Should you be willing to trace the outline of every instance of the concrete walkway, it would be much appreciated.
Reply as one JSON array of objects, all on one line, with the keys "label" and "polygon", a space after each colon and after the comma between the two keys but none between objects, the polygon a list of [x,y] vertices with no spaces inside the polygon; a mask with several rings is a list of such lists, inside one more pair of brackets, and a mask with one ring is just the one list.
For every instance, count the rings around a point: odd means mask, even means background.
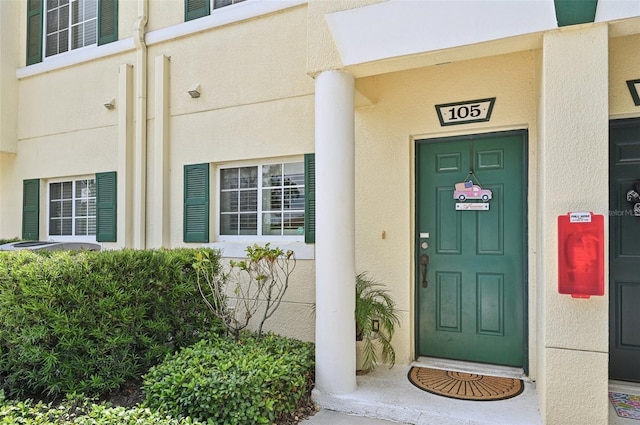
[{"label": "concrete walkway", "polygon": [[380,425],[397,424],[397,422],[388,421],[379,419],[375,419],[361,416],[356,416],[345,413],[323,409],[309,418],[301,422],[302,425]]},{"label": "concrete walkway", "polygon": [[357,377],[358,387],[354,393],[343,395],[335,395],[323,394],[315,390],[313,394],[314,400],[323,410],[301,424],[306,425],[378,425],[398,423],[421,425],[541,425],[542,421],[539,412],[535,385],[524,377],[525,388],[522,394],[506,400],[494,401],[464,401],[435,395],[419,389],[409,382],[407,376],[410,366],[397,365],[390,369],[380,365],[375,372]]},{"label": "concrete walkway", "polygon": [[[373,373],[357,377],[358,386],[355,392],[341,396],[322,394],[314,390],[314,401],[321,407],[320,411],[301,423],[302,425],[388,425],[401,423],[417,425],[542,425],[539,411],[535,384],[524,377],[525,389],[523,393],[510,399],[497,401],[462,401],[430,394],[417,388],[410,383],[407,377],[410,366],[396,366],[391,369],[381,366]],[[640,395],[640,384],[623,383],[611,381],[608,390]],[[640,421],[618,417],[611,403],[609,409],[609,425],[640,425]],[[478,371],[476,373],[495,374],[501,376],[510,376],[502,371]]]}]

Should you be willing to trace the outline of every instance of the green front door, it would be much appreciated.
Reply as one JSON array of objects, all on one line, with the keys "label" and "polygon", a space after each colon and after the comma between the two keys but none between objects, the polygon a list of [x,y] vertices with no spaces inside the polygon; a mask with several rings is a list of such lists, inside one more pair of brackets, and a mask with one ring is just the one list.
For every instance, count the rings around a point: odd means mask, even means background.
[{"label": "green front door", "polygon": [[[525,319],[526,195],[527,191],[525,157],[526,131],[519,131],[431,140],[418,140],[416,148],[416,266],[417,355],[525,367]],[[464,203],[454,199],[455,184],[465,180],[472,169],[475,183],[492,192],[488,210],[456,210],[456,204],[482,203],[481,199],[466,199]]]},{"label": "green front door", "polygon": [[640,216],[634,216],[634,206],[639,203],[630,191],[640,193],[635,186],[640,183],[640,119],[613,121],[610,128],[610,175],[609,254],[610,345],[609,350],[609,374],[611,379],[640,382]]}]

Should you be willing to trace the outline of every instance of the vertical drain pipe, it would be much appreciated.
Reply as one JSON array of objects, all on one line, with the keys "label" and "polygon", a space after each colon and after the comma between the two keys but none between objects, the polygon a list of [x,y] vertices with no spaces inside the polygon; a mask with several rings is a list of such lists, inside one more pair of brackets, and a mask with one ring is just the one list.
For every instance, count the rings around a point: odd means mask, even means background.
[{"label": "vertical drain pipe", "polygon": [[147,47],[145,41],[145,30],[148,19],[148,0],[138,0],[138,16],[135,22],[133,37],[136,50],[136,62],[134,67],[136,95],[135,102],[135,120],[134,157],[133,212],[133,249],[142,249],[146,248],[146,171],[147,117]]}]

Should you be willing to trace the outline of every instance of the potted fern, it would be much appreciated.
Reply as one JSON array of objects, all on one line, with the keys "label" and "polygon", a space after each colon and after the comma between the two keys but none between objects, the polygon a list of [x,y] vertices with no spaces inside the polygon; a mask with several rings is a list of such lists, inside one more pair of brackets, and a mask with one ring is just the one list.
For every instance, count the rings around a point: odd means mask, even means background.
[{"label": "potted fern", "polygon": [[390,364],[391,368],[395,363],[395,352],[391,342],[395,330],[395,326],[399,324],[399,318],[396,308],[395,303],[384,286],[368,276],[364,271],[356,276],[356,304],[355,311],[357,366],[357,370],[364,373],[374,370],[379,361]]}]

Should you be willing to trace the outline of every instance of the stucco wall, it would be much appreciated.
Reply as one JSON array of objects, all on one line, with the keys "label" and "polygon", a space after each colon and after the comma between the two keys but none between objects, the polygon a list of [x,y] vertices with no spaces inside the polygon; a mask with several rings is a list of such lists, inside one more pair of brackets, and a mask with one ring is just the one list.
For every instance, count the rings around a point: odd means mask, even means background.
[{"label": "stucco wall", "polygon": [[[309,153],[314,151],[313,124],[313,80],[304,73],[306,50],[305,9],[295,9],[287,13],[277,14],[253,21],[219,28],[205,34],[155,46],[149,49],[149,56],[154,57],[162,54],[170,57],[170,117],[169,132],[171,217],[182,217],[183,200],[182,173],[184,165],[205,162],[216,164],[231,161],[258,160]],[[170,235],[170,246],[182,245],[182,220],[173,220]],[[201,97],[193,99],[186,92],[194,84],[201,84]],[[216,216],[212,213],[211,240],[215,241]],[[150,90],[149,103],[154,104],[156,94]],[[215,199],[215,182],[212,178],[212,200]],[[241,56],[236,53],[239,43],[243,47]],[[154,70],[150,69],[150,82],[155,79]]]},{"label": "stucco wall", "polygon": [[[535,59],[534,51],[519,53],[425,68],[368,78],[369,91],[375,105],[356,109],[356,264],[359,271],[367,271],[392,288],[394,297],[402,311],[402,325],[395,340],[399,363],[406,363],[412,360],[413,332],[412,325],[413,309],[413,235],[414,229],[413,188],[414,139],[513,129],[529,129],[529,150],[535,151],[536,142]],[[493,97],[497,98],[491,122],[463,125],[447,129],[440,126],[434,104]],[[530,185],[535,181],[534,169],[530,169]],[[530,326],[534,326],[536,317],[530,317]],[[530,280],[530,292],[533,293],[534,282]]]},{"label": "stucco wall", "polygon": [[16,208],[12,204],[11,197],[5,197],[5,194],[10,194],[13,190],[10,177],[13,171],[13,160],[17,145],[16,127],[17,117],[17,101],[18,83],[15,77],[15,69],[18,64],[18,43],[8,43],[3,40],[11,40],[17,29],[17,22],[14,15],[20,10],[18,2],[0,2],[0,40],[4,41],[0,45],[0,196],[0,239],[5,234],[8,239],[19,235],[19,230],[14,228],[15,220],[12,214]]},{"label": "stucco wall", "polygon": [[[18,54],[18,47],[17,43],[12,43],[2,42],[0,45],[0,152],[6,152],[15,153],[16,145],[16,134],[15,125],[17,117],[17,82],[15,78],[15,69],[19,63]],[[0,40],[11,40],[18,31],[18,24],[14,17],[20,8],[18,2],[2,2],[0,5]]]},{"label": "stucco wall", "polygon": [[[150,59],[164,54],[170,58],[169,96],[170,108],[168,144],[170,177],[169,186],[170,246],[201,246],[183,243],[183,165],[207,162],[212,164],[210,184],[211,191],[210,240],[216,242],[217,217],[215,213],[216,187],[216,169],[218,165],[274,159],[279,160],[292,158],[302,160],[302,154],[314,152],[313,95],[314,82],[306,73],[306,8],[296,8],[247,22],[224,26],[195,36],[152,46],[149,50]],[[284,301],[276,315],[267,322],[266,329],[275,329],[282,333],[307,340],[314,340],[314,320],[312,307],[315,297],[315,272],[313,260],[299,260],[290,286]],[[201,85],[201,96],[193,100],[186,92],[195,84]],[[149,105],[157,102],[155,90],[149,90]],[[149,128],[154,126],[154,109],[150,107]],[[151,67],[149,81],[156,82],[155,70]],[[149,135],[152,144],[155,139],[153,130]],[[147,193],[148,199],[156,195]]]},{"label": "stucco wall", "polygon": [[[608,303],[608,296],[579,299],[557,293],[557,271],[558,265],[557,216],[576,211],[588,211],[605,216],[605,235],[608,222],[608,32],[607,25],[595,25],[587,28],[573,28],[545,34],[541,66],[540,143],[538,170],[540,181],[538,196],[539,206],[538,251],[545,254],[539,257],[539,287],[544,320],[540,325],[541,354],[539,395],[543,420],[551,424],[607,423],[607,419]],[[572,394],[573,409],[563,408],[562,396]],[[606,243],[603,261],[608,259]]]},{"label": "stucco wall", "polygon": [[610,39],[609,44],[609,111],[611,119],[622,118],[636,117],[640,116],[640,108],[634,105],[626,83],[627,80],[634,80],[640,78],[638,51],[638,46],[640,46],[640,35],[634,35]]}]

